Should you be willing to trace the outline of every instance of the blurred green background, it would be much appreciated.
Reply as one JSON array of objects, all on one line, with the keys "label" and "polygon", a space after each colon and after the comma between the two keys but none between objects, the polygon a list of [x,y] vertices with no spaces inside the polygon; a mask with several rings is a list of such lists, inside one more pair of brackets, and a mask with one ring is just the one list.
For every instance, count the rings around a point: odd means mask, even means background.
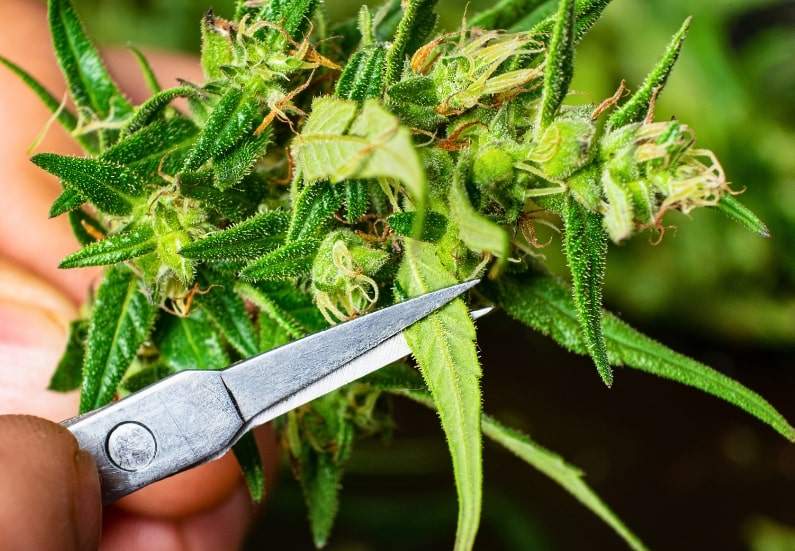
[{"label": "blurred green background", "polygon": [[[622,78],[636,87],[686,15],[695,18],[682,58],[657,108],[658,119],[676,117],[695,128],[700,144],[717,152],[735,189],[748,189],[743,198],[769,225],[773,238],[765,241],[728,222],[716,211],[700,210],[691,217],[669,216],[670,229],[659,246],[644,235],[610,251],[607,303],[627,319],[663,341],[734,376],[766,396],[791,419],[795,417],[795,207],[795,2],[776,0],[615,0],[579,50],[572,102],[598,102],[611,95]],[[486,408],[529,431],[536,439],[583,467],[589,480],[627,522],[655,548],[795,550],[795,501],[795,450],[760,425],[708,397],[633,373],[620,373],[616,389],[607,394],[584,359],[572,357],[498,315],[481,323]],[[399,429],[387,448],[377,441],[358,450],[345,483],[340,521],[332,550],[449,548],[455,519],[455,503],[446,451],[434,418],[402,403],[395,406]],[[487,450],[484,530],[479,544],[482,549],[622,549],[620,541],[567,495],[505,454]],[[209,0],[77,0],[79,10],[99,42],[195,52],[198,46],[198,21]],[[251,545],[310,549],[299,490],[283,476]],[[440,1],[444,28],[458,26],[464,2]],[[360,2],[327,0],[327,12],[336,20],[354,15]],[[217,0],[212,5],[217,14],[231,14],[232,0]],[[562,264],[553,246],[547,252],[552,264]],[[470,14],[491,2],[470,1]]]}]

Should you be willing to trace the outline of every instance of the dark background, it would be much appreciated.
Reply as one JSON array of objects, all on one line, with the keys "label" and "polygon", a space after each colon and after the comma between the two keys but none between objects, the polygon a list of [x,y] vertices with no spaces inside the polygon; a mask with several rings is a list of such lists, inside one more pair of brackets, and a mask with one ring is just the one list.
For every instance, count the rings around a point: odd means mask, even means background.
[{"label": "dark background", "polygon": [[[795,411],[795,175],[795,2],[772,0],[616,0],[580,49],[572,102],[597,102],[612,94],[622,77],[636,87],[687,14],[696,16],[680,62],[658,106],[658,119],[676,116],[696,129],[700,144],[716,151],[736,189],[749,189],[744,198],[770,225],[774,239],[762,240],[729,223],[716,212],[699,211],[691,218],[671,217],[678,230],[669,232],[661,245],[652,246],[645,235],[610,251],[607,304],[637,327],[665,343],[732,376],[759,392],[792,420]],[[643,540],[656,549],[705,549],[795,550],[795,455],[795,448],[767,427],[729,405],[695,391],[630,370],[619,370],[614,388],[606,391],[588,360],[564,352],[548,340],[496,314],[480,322],[485,410],[529,433],[536,440],[585,470],[588,482]],[[447,449],[434,414],[399,400],[394,405],[398,427],[391,442],[371,441],[358,446],[344,482],[340,516],[330,548],[336,551],[383,549],[425,550],[450,548],[455,525],[456,505]],[[514,457],[485,444],[485,504],[479,549],[624,549],[624,544],[612,531],[564,491]],[[78,7],[101,42],[193,51],[198,47],[198,19],[211,0],[77,0]],[[281,476],[249,547],[312,549],[300,492],[289,476]],[[443,25],[452,29],[460,19],[463,2],[442,1]],[[327,0],[327,7],[335,18],[355,13],[359,2]],[[546,250],[551,265],[564,271],[556,242]],[[214,1],[218,13],[230,13],[230,1]],[[489,2],[470,2],[471,12]]]}]

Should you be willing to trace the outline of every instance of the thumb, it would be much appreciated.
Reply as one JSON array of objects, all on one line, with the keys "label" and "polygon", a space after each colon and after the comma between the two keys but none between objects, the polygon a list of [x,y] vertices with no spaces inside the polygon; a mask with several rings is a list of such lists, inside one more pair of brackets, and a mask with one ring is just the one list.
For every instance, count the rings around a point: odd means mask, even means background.
[{"label": "thumb", "polygon": [[0,486],[3,490],[0,496],[0,532],[3,536],[3,548],[14,551],[32,549],[41,550],[86,551],[98,549],[101,521],[101,501],[98,475],[92,457],[78,449],[77,442],[67,430],[59,425],[36,417],[10,415],[0,417]]}]

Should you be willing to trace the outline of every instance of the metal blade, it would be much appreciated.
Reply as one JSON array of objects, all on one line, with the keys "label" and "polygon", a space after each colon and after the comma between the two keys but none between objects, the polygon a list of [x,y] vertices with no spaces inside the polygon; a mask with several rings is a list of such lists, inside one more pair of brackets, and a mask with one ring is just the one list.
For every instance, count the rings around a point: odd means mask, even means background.
[{"label": "metal blade", "polygon": [[[251,427],[260,425],[318,398],[333,390],[360,379],[380,369],[407,357],[411,354],[411,350],[405,338],[405,330],[370,350],[339,369],[325,379],[301,390],[291,397],[262,412],[247,425]],[[470,312],[473,319],[477,320],[493,311],[493,307],[489,307]]]},{"label": "metal blade", "polygon": [[314,399],[350,383],[395,360],[380,364],[374,360],[353,362],[367,352],[379,347],[379,354],[387,358],[398,352],[389,346],[381,350],[379,346],[420,320],[447,304],[476,285],[479,281],[471,281],[416,298],[356,319],[242,362],[223,372],[222,378],[236,404],[247,428],[263,423]]}]

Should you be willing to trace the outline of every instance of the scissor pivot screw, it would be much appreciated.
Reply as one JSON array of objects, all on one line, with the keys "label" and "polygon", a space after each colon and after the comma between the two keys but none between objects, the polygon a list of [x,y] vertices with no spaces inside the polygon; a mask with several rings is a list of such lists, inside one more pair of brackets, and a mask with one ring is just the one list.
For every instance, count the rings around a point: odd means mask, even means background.
[{"label": "scissor pivot screw", "polygon": [[134,472],[142,469],[149,465],[155,457],[157,446],[154,436],[148,428],[141,424],[134,422],[126,422],[119,425],[112,430],[107,440],[107,449],[108,455],[114,465],[123,470]]}]

